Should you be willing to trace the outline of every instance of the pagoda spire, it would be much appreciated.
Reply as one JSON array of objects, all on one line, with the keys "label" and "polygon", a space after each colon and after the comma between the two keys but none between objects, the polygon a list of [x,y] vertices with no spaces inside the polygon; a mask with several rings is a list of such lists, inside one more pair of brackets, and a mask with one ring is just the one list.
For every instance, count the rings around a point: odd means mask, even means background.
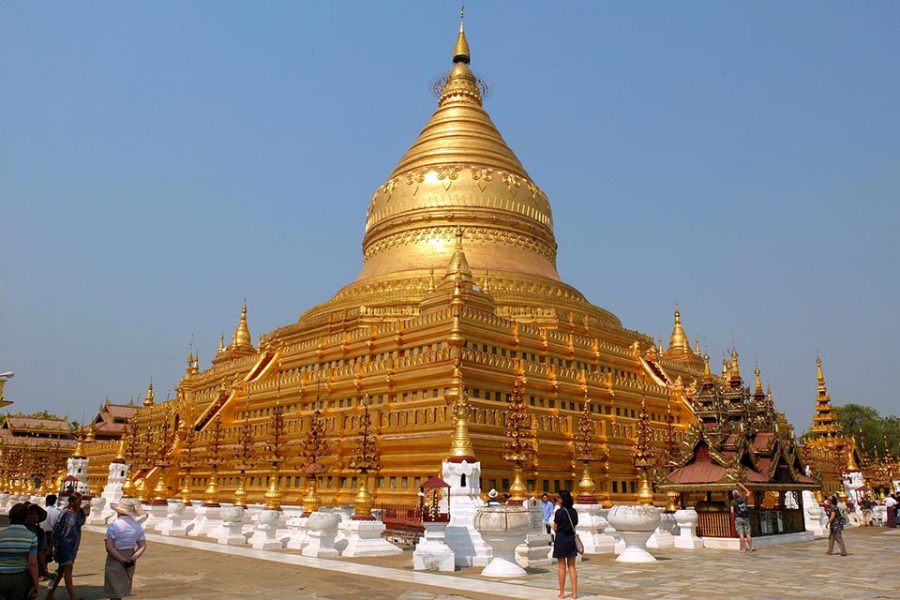
[{"label": "pagoda spire", "polygon": [[464,282],[471,283],[473,279],[471,270],[463,248],[463,232],[461,227],[457,227],[455,234],[456,239],[454,251],[447,269],[444,281]]},{"label": "pagoda spire", "polygon": [[224,339],[224,333],[223,331],[220,335],[218,350],[219,354],[225,350]]},{"label": "pagoda spire", "polygon": [[754,372],[755,374],[755,386],[754,397],[757,401],[765,399],[765,394],[762,387],[761,378],[761,371],[757,365]]},{"label": "pagoda spire", "polygon": [[146,407],[153,406],[154,402],[154,394],[152,380],[148,386],[146,395],[143,404]]},{"label": "pagoda spire", "polygon": [[735,347],[733,345],[732,350],[732,361],[730,373],[730,380],[732,387],[739,387],[742,383],[742,378],[740,372],[738,358],[738,353]]},{"label": "pagoda spire", "polygon": [[817,401],[816,412],[813,418],[813,424],[810,431],[813,437],[831,437],[838,434],[840,427],[835,418],[826,385],[823,373],[821,356],[817,356],[816,362],[817,368]]},{"label": "pagoda spire", "polygon": [[460,9],[460,23],[458,36],[453,53],[453,62],[455,63],[462,62],[466,64],[470,64],[470,52],[469,47],[464,30],[464,4]]},{"label": "pagoda spire", "polygon": [[686,334],[682,324],[680,312],[677,305],[674,311],[674,323],[672,332],[669,341],[668,348],[665,353],[668,355],[679,355],[683,356],[692,354],[689,338]]},{"label": "pagoda spire", "polygon": [[230,351],[251,352],[255,351],[252,343],[252,339],[247,322],[247,306],[245,301],[242,307],[240,319],[233,335],[231,343],[228,348]]}]

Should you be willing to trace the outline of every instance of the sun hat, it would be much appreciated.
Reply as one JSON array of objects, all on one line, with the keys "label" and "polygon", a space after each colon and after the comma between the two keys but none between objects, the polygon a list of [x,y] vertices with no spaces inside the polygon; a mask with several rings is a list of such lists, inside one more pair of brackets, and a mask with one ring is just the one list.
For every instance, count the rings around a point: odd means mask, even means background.
[{"label": "sun hat", "polygon": [[491,498],[497,498],[499,494],[498,494],[497,490],[492,488],[488,493],[488,497]]},{"label": "sun hat", "polygon": [[120,515],[135,517],[139,516],[143,512],[140,500],[132,498],[123,498],[120,502],[111,504],[111,508]]}]

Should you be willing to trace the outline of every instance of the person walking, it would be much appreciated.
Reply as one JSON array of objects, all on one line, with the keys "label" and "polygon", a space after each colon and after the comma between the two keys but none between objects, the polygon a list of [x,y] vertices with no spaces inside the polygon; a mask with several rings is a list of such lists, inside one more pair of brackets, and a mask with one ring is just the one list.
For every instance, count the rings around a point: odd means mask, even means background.
[{"label": "person walking", "polygon": [[[47,537],[41,526],[42,522],[46,519],[47,514],[45,510],[36,504],[26,501],[27,515],[25,525],[28,530],[35,534],[38,543],[37,556],[39,578],[44,578],[47,574],[47,565],[46,561],[47,551]],[[30,597],[32,589],[31,582],[29,582],[25,597]]]},{"label": "person walking", "polygon": [[[54,560],[53,555],[54,542],[52,536],[53,529],[62,511],[56,505],[58,497],[54,494],[50,494],[45,497],[45,505],[47,516],[40,524],[45,533],[47,548],[44,566]],[[50,577],[50,573],[45,571],[41,573],[44,577]]]},{"label": "person walking", "polygon": [[574,502],[571,493],[567,490],[563,490],[558,493],[561,505],[554,515],[553,531],[554,535],[553,551],[552,556],[558,560],[558,567],[559,598],[564,598],[565,590],[566,573],[568,572],[572,590],[572,599],[577,598],[577,583],[576,560],[578,549],[576,542],[576,528],[578,521],[578,515],[573,506]]},{"label": "person walking", "polygon": [[550,543],[552,544],[552,518],[555,508],[555,504],[550,499],[549,494],[545,492],[542,495],[541,505],[542,517],[547,533],[551,535],[551,539]]},{"label": "person walking", "polygon": [[21,600],[25,598],[32,600],[37,598],[39,589],[39,578],[37,558],[38,546],[37,536],[25,526],[28,515],[28,507],[23,503],[18,503],[11,508],[8,514],[10,522],[9,526],[0,531],[0,600]]},{"label": "person walking", "polygon": [[743,495],[737,490],[733,490],[732,494],[733,498],[731,502],[731,511],[735,524],[735,528],[739,538],[740,553],[753,553],[751,529],[749,517],[750,516],[748,502],[748,498],[751,491],[738,481],[738,485],[744,493]]},{"label": "person walking", "polygon": [[56,590],[61,581],[65,580],[69,600],[77,600],[72,576],[73,568],[80,544],[82,528],[86,520],[86,513],[87,507],[82,508],[82,495],[74,491],[68,498],[68,506],[59,516],[53,531],[53,536],[55,547],[53,552],[58,565],[58,569],[55,579],[48,592],[45,600],[54,600]]},{"label": "person walking", "polygon": [[105,545],[107,556],[105,565],[104,592],[111,600],[118,600],[131,594],[136,561],[143,555],[146,549],[146,543],[143,528],[136,520],[142,514],[141,501],[131,498],[124,498],[119,503],[115,503],[110,506],[117,514],[116,519],[110,523],[106,532]]},{"label": "person walking", "polygon": [[839,545],[841,552],[841,556],[847,556],[847,552],[845,546],[842,536],[842,531],[845,524],[840,510],[837,496],[825,500],[825,509],[828,520],[829,532],[827,555],[833,555],[833,551],[835,542]]}]

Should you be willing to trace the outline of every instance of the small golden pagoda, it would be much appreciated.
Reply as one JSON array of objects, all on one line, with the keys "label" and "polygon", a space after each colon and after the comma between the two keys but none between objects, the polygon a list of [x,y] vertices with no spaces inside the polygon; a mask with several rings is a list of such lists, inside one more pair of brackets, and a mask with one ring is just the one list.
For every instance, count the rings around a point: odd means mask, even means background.
[{"label": "small golden pagoda", "polygon": [[821,356],[817,356],[816,362],[817,370],[817,388],[816,409],[810,431],[804,441],[801,451],[813,474],[822,485],[822,494],[829,495],[835,492],[844,494],[844,480],[852,473],[858,473],[860,458],[855,438],[851,435],[845,434],[835,416],[823,373]]},{"label": "small golden pagoda", "polygon": [[[450,461],[476,458],[482,463],[482,487],[529,496],[563,488],[576,489],[590,455],[573,462],[573,448],[584,410],[595,427],[600,468],[595,469],[596,496],[605,502],[635,503],[638,483],[631,456],[643,396],[653,445],[664,438],[667,410],[678,441],[694,419],[684,390],[703,376],[703,360],[691,346],[677,309],[668,349],[648,335],[624,326],[612,312],[594,305],[557,272],[557,245],[550,202],[498,131],[483,105],[485,87],[471,69],[471,51],[462,26],[454,46],[449,73],[440,81],[437,107],[420,134],[367,204],[360,275],[327,301],[301,314],[297,321],[262,335],[257,346],[252,343],[245,302],[228,346],[223,338],[209,368],[201,368],[193,350],[178,388],[192,410],[176,409],[176,419],[189,418],[197,456],[209,456],[210,430],[217,422],[224,443],[234,444],[242,430],[253,432],[258,453],[264,448],[266,426],[278,410],[285,420],[285,444],[301,445],[312,422],[330,453],[279,467],[282,504],[351,504],[364,478],[374,503],[414,503],[419,486],[437,471],[452,446]],[[245,498],[247,502],[262,502],[272,475],[263,460],[198,464],[187,473],[174,455],[164,460],[170,481],[189,481],[191,497],[200,499],[205,484],[217,482],[215,496]],[[535,459],[519,461],[519,470],[503,459],[508,395],[515,388],[527,413],[536,447]],[[366,418],[378,442],[379,468],[365,473],[354,467],[354,443]],[[153,412],[152,388],[134,420],[138,430],[160,428],[162,411]],[[114,448],[93,454],[90,471],[104,474]],[[149,473],[133,468],[136,483]],[[664,494],[651,499],[664,505]]]}]

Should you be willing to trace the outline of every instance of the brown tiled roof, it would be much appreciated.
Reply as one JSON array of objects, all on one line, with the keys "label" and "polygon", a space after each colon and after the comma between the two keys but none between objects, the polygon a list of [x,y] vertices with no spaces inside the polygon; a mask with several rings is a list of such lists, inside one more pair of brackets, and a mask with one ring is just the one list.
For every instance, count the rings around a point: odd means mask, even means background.
[{"label": "brown tiled roof", "polygon": [[68,433],[71,429],[67,421],[59,419],[47,419],[32,417],[9,416],[5,419],[8,427],[14,430],[33,431],[42,431],[63,432]]}]

